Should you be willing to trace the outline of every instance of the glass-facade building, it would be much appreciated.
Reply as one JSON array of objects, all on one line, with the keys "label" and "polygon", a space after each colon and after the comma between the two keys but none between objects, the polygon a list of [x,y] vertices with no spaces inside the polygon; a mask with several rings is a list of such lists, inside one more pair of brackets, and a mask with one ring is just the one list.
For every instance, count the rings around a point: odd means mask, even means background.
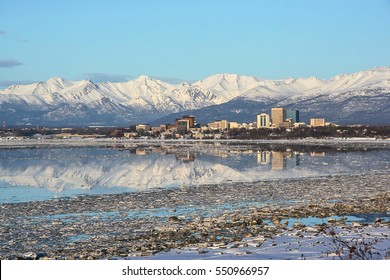
[{"label": "glass-facade building", "polygon": [[300,122],[299,117],[299,111],[297,110],[286,110],[286,120],[291,119],[292,119],[293,122],[296,123]]}]

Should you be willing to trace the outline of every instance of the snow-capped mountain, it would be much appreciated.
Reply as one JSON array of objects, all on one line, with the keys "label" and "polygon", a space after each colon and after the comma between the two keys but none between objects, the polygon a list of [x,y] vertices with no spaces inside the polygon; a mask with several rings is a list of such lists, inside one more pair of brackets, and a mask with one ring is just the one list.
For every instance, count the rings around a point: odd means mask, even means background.
[{"label": "snow-capped mountain", "polygon": [[95,83],[89,80],[73,81],[55,77],[48,80],[27,85],[14,85],[0,91],[0,119],[11,125],[27,125],[127,125],[142,122],[150,122],[164,116],[170,116],[165,122],[173,122],[176,115],[169,115],[173,113],[185,114],[192,113],[203,123],[222,117],[230,120],[253,121],[257,113],[269,111],[271,107],[282,106],[300,110],[304,118],[310,116],[323,116],[335,122],[348,123],[357,122],[355,116],[360,116],[363,122],[373,123],[386,113],[385,122],[390,122],[390,67],[380,67],[352,74],[341,74],[329,80],[321,80],[314,77],[307,78],[276,80],[265,80],[254,77],[231,74],[217,74],[193,83],[184,83],[173,85],[143,75],[132,81],[118,83]]}]

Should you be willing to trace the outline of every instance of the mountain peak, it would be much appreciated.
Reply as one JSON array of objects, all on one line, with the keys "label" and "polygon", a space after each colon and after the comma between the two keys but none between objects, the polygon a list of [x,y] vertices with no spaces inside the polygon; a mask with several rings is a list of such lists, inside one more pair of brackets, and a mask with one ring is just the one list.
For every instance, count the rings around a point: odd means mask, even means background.
[{"label": "mountain peak", "polygon": [[[390,67],[377,67],[372,69],[351,74],[342,74],[330,80],[321,80],[313,77],[279,80],[266,80],[250,76],[226,73],[216,74],[190,84],[184,83],[173,85],[145,75],[140,76],[128,82],[106,83],[94,83],[90,80],[71,81],[58,77],[53,77],[44,82],[26,85],[17,85],[0,91],[0,115],[9,116],[8,123],[23,124],[25,119],[31,121],[34,117],[37,122],[44,118],[49,123],[69,123],[69,119],[74,116],[74,125],[83,122],[97,122],[97,116],[101,113],[101,122],[107,124],[112,120],[120,120],[126,122],[146,122],[171,113],[198,109],[208,106],[218,106],[235,100],[239,103],[243,100],[268,104],[280,101],[280,106],[286,106],[290,101],[301,102],[290,106],[298,109],[311,107],[318,111],[325,102],[337,104],[344,102],[347,97],[352,101],[363,97],[369,100],[371,96],[376,96],[382,100],[376,103],[384,106],[388,104],[390,88]],[[371,107],[363,102],[349,103],[347,110],[361,110]],[[80,104],[90,109],[90,117],[88,121],[80,118]],[[254,114],[262,108],[251,105],[250,113]],[[236,109],[234,104],[234,108],[227,107],[226,114],[233,114],[231,108]],[[36,111],[26,110],[26,104]],[[47,112],[44,116],[39,112]],[[237,116],[232,115],[232,120]],[[373,105],[376,109],[379,105]]]},{"label": "mountain peak", "polygon": [[220,80],[225,79],[237,79],[241,77],[239,74],[223,73],[218,73],[220,74],[216,74],[209,77],[213,78],[222,79]]},{"label": "mountain peak", "polygon": [[388,66],[379,66],[372,68],[367,71],[385,72],[390,72],[390,67]]},{"label": "mountain peak", "polygon": [[47,80],[45,81],[51,83],[59,82],[63,83],[65,80],[63,78],[59,77],[52,77]]},{"label": "mountain peak", "polygon": [[142,75],[138,76],[135,80],[138,81],[142,81],[151,80],[153,79],[146,75]]},{"label": "mountain peak", "polygon": [[66,80],[60,77],[52,77],[40,84],[51,89],[52,88],[56,88],[61,89],[67,87],[69,84],[70,83]]}]

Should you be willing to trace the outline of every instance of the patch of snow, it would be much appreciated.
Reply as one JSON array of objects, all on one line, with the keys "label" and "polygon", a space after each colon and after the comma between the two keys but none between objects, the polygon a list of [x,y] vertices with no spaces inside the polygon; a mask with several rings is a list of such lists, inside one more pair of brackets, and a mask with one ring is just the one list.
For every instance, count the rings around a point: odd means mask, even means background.
[{"label": "patch of snow", "polygon": [[[141,259],[154,260],[226,260],[232,259],[237,260],[327,260],[348,259],[348,253],[343,251],[340,255],[336,253],[338,247],[334,243],[330,234],[306,229],[298,230],[287,231],[272,238],[266,238],[259,236],[245,239],[239,242],[230,243],[222,248],[218,246],[213,246],[209,248],[203,248],[199,254],[199,246],[187,247],[180,249],[174,249],[167,252],[161,252],[149,257],[140,257],[132,256],[127,259],[137,260]],[[348,228],[336,227],[335,231],[341,240],[349,241],[354,240],[358,240],[368,242],[372,242],[372,259],[384,259],[387,253],[390,249],[390,229],[386,226],[369,226],[354,228]]]}]

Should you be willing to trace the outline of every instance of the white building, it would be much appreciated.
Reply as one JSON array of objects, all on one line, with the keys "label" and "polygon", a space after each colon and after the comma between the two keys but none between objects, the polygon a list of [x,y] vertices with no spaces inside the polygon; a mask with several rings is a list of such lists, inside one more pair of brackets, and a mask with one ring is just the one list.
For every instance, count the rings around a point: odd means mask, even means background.
[{"label": "white building", "polygon": [[151,127],[149,125],[145,124],[139,124],[137,126],[136,124],[136,129],[137,133],[139,131],[150,131]]},{"label": "white building", "polygon": [[239,124],[236,122],[229,122],[228,125],[229,129],[234,129],[239,127]]},{"label": "white building", "polygon": [[269,128],[271,123],[270,122],[270,116],[267,114],[263,113],[257,116],[256,128]]},{"label": "white building", "polygon": [[228,121],[226,120],[219,120],[208,124],[209,129],[216,130],[224,130],[228,129]]}]

